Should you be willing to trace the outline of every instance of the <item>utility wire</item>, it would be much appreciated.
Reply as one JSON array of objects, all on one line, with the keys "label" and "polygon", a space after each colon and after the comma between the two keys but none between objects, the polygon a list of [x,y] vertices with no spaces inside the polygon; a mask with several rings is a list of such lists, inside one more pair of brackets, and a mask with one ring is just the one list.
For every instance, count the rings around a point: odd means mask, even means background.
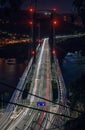
[{"label": "utility wire", "polygon": [[[76,118],[62,114],[57,114],[59,113],[52,112],[45,110],[37,108],[36,108],[29,106],[17,103],[16,103],[9,101],[5,101],[4,99],[4,103],[7,103],[19,106],[31,109],[36,110],[43,112],[44,112],[55,115],[59,116],[63,116],[63,117],[72,119],[76,119]],[[3,100],[0,99],[1,103]]]},{"label": "utility wire", "polygon": [[[28,92],[29,91],[24,90],[25,93],[29,93],[28,94],[36,97],[44,100],[54,104],[57,105],[62,106],[66,108],[68,108],[79,113],[83,113],[84,112],[76,109],[71,108],[73,107],[66,106],[59,103],[56,103],[50,100],[44,98],[36,95]],[[21,92],[23,92],[23,90],[21,90],[12,86],[2,82],[0,82],[0,84],[6,85],[8,87],[12,89],[15,89]]]}]

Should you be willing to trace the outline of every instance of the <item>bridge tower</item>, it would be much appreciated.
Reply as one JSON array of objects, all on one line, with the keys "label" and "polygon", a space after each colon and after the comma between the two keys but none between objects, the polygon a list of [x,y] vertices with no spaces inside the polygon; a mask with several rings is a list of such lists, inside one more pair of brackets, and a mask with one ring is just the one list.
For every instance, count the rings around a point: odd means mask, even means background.
[{"label": "bridge tower", "polygon": [[53,55],[55,52],[55,28],[57,24],[57,20],[55,19],[56,9],[52,9],[54,10],[51,10],[50,23],[50,35],[49,40],[50,44],[51,56],[51,60],[53,60]]},{"label": "bridge tower", "polygon": [[31,51],[32,55],[34,55],[34,62],[35,64],[36,52],[36,16],[37,4],[37,0],[31,0],[30,5],[29,12],[31,13],[32,17],[32,53]]}]

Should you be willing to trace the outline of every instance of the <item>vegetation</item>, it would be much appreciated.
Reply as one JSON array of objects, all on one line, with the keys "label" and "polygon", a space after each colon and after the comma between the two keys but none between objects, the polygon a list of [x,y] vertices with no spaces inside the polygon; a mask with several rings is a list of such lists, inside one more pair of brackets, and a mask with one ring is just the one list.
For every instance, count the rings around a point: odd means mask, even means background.
[{"label": "vegetation", "polygon": [[83,111],[83,113],[81,113],[74,111],[70,110],[70,116],[77,118],[73,120],[69,120],[66,124],[65,123],[64,130],[85,130],[85,74],[84,74],[81,76],[82,77],[78,79],[70,84],[69,89],[69,97],[70,105],[73,109],[77,109],[78,110]]},{"label": "vegetation", "polygon": [[77,11],[78,15],[81,17],[84,27],[85,25],[85,0],[74,0],[73,3],[73,5]]},{"label": "vegetation", "polygon": [[69,96],[70,103],[71,107],[75,108],[76,106],[76,108],[82,110],[80,111],[84,111],[85,107],[85,75],[83,74],[80,79],[78,79],[74,82],[71,83],[69,87],[71,88],[69,89],[71,94]]},{"label": "vegetation", "polygon": [[68,121],[65,126],[64,129],[65,130],[85,130],[85,113],[83,113],[80,117],[74,120]]}]

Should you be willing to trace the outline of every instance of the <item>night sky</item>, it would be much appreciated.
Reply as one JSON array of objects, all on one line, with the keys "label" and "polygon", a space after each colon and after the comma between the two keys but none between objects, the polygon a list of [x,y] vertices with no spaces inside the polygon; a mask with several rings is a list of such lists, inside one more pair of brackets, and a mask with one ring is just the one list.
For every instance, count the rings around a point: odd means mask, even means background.
[{"label": "night sky", "polygon": [[[67,12],[65,13],[69,12],[72,12],[72,4],[73,0],[37,0],[38,2],[38,9],[49,9],[53,7],[56,7],[58,12],[60,13],[65,12],[63,13]],[[26,9],[27,7],[28,9],[29,3],[30,0],[25,0],[25,3],[24,3],[22,8]]]}]

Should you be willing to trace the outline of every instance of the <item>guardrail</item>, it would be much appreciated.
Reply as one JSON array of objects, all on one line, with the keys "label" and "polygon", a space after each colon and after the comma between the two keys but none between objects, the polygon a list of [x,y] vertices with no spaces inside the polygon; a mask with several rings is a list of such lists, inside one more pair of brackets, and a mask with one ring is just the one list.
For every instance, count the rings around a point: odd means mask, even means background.
[{"label": "guardrail", "polygon": [[[57,58],[56,54],[53,55],[55,66],[56,64],[56,69],[57,73],[56,71],[57,75],[56,74],[57,78],[58,90],[58,103],[59,103],[65,106],[66,105],[67,105],[66,93],[66,89],[64,81],[61,70],[59,64],[58,58]],[[58,117],[54,116],[51,124],[51,128],[53,129],[62,125],[62,123],[65,123],[65,121],[61,121],[65,118],[61,117]],[[64,106],[59,106],[58,109],[57,113],[62,114],[64,114],[66,112],[66,108],[62,107]]]}]

